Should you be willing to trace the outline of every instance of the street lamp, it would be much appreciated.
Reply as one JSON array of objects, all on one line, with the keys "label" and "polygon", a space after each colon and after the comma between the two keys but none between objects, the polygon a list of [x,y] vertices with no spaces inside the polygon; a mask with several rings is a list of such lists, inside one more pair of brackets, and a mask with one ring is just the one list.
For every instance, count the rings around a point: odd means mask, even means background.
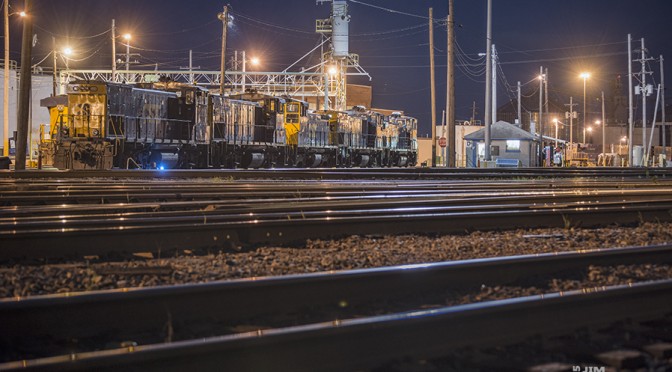
[{"label": "street lamp", "polygon": [[[589,136],[592,144],[592,134],[593,128],[591,127],[586,127],[588,128],[584,128],[589,134]],[[585,144],[585,141],[584,142]]]},{"label": "street lamp", "polygon": [[580,78],[584,79],[583,80],[583,143],[587,142],[586,141],[586,89],[587,79],[589,79],[591,75],[589,72],[584,72],[580,74]]},{"label": "street lamp", "polygon": [[68,56],[73,55],[73,49],[70,47],[64,47],[60,52],[57,49],[54,40],[53,61],[53,96],[55,96],[59,93],[57,89],[59,84],[57,61],[59,52],[64,59],[65,66],[68,70]]},{"label": "street lamp", "polygon": [[130,41],[132,37],[133,36],[129,33],[127,33],[123,35],[123,39],[126,40],[126,71],[129,71],[130,57]]},{"label": "street lamp", "polygon": [[[243,71],[242,78],[242,91],[245,92],[246,90],[246,82],[247,78],[246,74],[247,70],[247,64],[248,60],[246,57],[246,52],[244,49],[242,52],[242,73]],[[260,60],[257,56],[250,58],[249,61],[253,66],[257,66],[260,64]],[[238,51],[236,51],[235,54],[235,68],[238,69]]]},{"label": "street lamp", "polygon": [[126,33],[121,36],[126,42],[125,46],[126,44],[125,68],[127,73],[126,74],[125,78],[127,83],[131,80],[131,76],[129,72],[130,66],[130,42],[132,38],[132,36],[130,33]]},{"label": "street lamp", "polygon": [[323,65],[324,71],[324,111],[329,110],[329,90],[330,80],[331,80],[330,76],[334,76],[338,73],[338,69],[336,65]]}]

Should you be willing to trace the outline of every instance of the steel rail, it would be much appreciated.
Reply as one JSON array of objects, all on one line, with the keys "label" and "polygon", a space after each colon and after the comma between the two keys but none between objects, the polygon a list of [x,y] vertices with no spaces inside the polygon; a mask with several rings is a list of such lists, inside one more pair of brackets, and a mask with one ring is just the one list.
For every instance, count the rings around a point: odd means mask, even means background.
[{"label": "steel rail", "polygon": [[[382,316],[331,322],[202,339],[95,352],[73,353],[66,356],[0,364],[0,369],[72,369],[127,368],[180,370],[185,368],[247,370],[313,370],[318,366],[337,370],[368,367],[401,356],[429,357],[439,355],[448,348],[512,342],[535,334],[570,330],[576,327],[600,324],[622,319],[664,315],[672,306],[672,280],[648,285],[634,284],[624,287],[578,291]],[[160,329],[168,323],[185,322],[206,319],[229,323],[242,318],[255,318],[281,313],[298,313],[301,307],[333,307],[345,303],[353,307],[380,299],[402,298],[413,293],[438,291],[475,286],[513,283],[533,276],[552,275],[593,265],[606,265],[672,262],[672,245],[651,247],[636,247],[484,259],[317,274],[310,274],[177,286],[42,296],[0,300],[0,340],[4,350],[17,350],[42,337],[82,339],[116,328],[118,337],[132,337],[143,330]]]},{"label": "steel rail", "polygon": [[128,224],[134,221],[150,223],[158,218],[171,218],[171,222],[178,218],[194,221],[200,221],[204,218],[211,219],[226,215],[241,215],[247,218],[265,218],[259,214],[281,213],[282,218],[305,218],[307,212],[331,211],[356,211],[358,215],[362,209],[388,211],[394,208],[430,208],[442,206],[464,206],[472,210],[476,205],[481,210],[508,205],[520,206],[527,205],[531,208],[552,207],[560,208],[570,203],[585,206],[613,203],[623,203],[627,200],[639,202],[671,202],[672,189],[636,189],[632,190],[582,191],[548,191],[526,192],[446,194],[442,193],[422,194],[385,194],[362,196],[299,198],[294,200],[278,199],[252,199],[236,202],[216,200],[180,202],[116,204],[69,206],[27,207],[11,209],[0,209],[0,231],[7,230],[65,228],[76,223],[87,225],[119,224],[118,220]]},{"label": "steel rail", "polygon": [[126,252],[169,251],[176,249],[192,249],[218,247],[234,248],[265,243],[284,244],[300,243],[312,238],[336,238],[351,235],[433,233],[460,233],[471,230],[493,230],[518,228],[583,226],[587,227],[671,220],[672,203],[658,200],[625,201],[590,205],[582,202],[553,205],[503,205],[481,206],[459,206],[395,208],[373,210],[296,212],[292,213],[277,212],[264,214],[245,214],[213,217],[193,216],[186,222],[180,217],[146,219],[130,225],[122,221],[92,220],[87,227],[62,226],[43,229],[29,229],[17,224],[14,230],[0,230],[0,259],[54,257],[74,255],[101,255],[122,250]]},{"label": "steel rail", "polygon": [[260,212],[274,210],[314,210],[318,208],[331,209],[340,209],[371,205],[384,208],[394,205],[410,205],[418,203],[446,205],[467,204],[520,203],[525,202],[551,205],[574,201],[583,201],[590,203],[629,199],[633,198],[664,199],[672,193],[672,187],[662,187],[654,188],[643,186],[638,188],[600,189],[565,189],[551,190],[544,188],[538,190],[520,189],[501,191],[462,190],[449,191],[423,190],[419,192],[392,190],[386,192],[356,193],[336,193],[326,196],[303,195],[294,193],[291,198],[279,198],[271,196],[260,198],[255,195],[246,195],[246,199],[236,198],[231,199],[215,198],[210,200],[168,201],[161,202],[90,204],[0,207],[0,222],[16,222],[15,218],[23,216],[32,217],[54,215],[61,219],[75,218],[79,215],[101,215],[131,211],[151,211],[155,212],[182,211],[191,211],[203,213],[211,209],[225,210],[231,213],[248,212],[253,211]]},{"label": "steel rail", "polygon": [[476,169],[462,168],[456,169],[422,168],[395,169],[389,168],[349,169],[279,169],[245,170],[241,169],[229,170],[225,169],[209,170],[157,170],[65,171],[52,170],[46,171],[0,171],[0,178],[18,179],[43,178],[62,178],[66,177],[81,178],[104,177],[135,178],[160,178],[221,177],[239,179],[264,179],[268,178],[281,179],[285,178],[292,179],[359,179],[382,178],[409,179],[475,179],[484,178],[491,179],[502,178],[539,177],[564,178],[581,177],[625,177],[630,178],[653,177],[670,177],[672,170],[665,168],[530,168],[504,169]]},{"label": "steel rail", "polygon": [[193,190],[224,191],[244,187],[263,190],[272,190],[279,185],[283,187],[321,191],[333,188],[339,190],[373,190],[388,189],[393,186],[400,188],[417,189],[427,189],[431,188],[448,189],[473,187],[482,188],[492,188],[497,187],[508,188],[519,187],[523,185],[531,187],[618,187],[646,183],[653,185],[664,184],[670,184],[672,179],[623,179],[616,182],[612,179],[591,179],[587,178],[516,180],[355,180],[233,180],[223,181],[215,179],[201,178],[195,179],[146,179],[116,180],[112,178],[102,178],[85,181],[67,178],[51,180],[1,180],[0,185],[0,190],[7,192],[24,192],[28,194],[41,191],[64,192],[72,191],[77,192],[100,191],[100,187],[109,187],[112,192],[171,190]]},{"label": "steel rail", "polygon": [[579,191],[608,189],[613,190],[624,190],[640,188],[665,190],[672,188],[672,182],[602,182],[598,183],[572,182],[526,182],[447,184],[421,183],[407,184],[396,182],[385,182],[350,185],[323,183],[316,185],[286,184],[282,183],[270,184],[245,183],[213,186],[206,183],[193,184],[187,187],[181,184],[164,181],[156,183],[147,183],[131,186],[110,185],[106,183],[89,184],[84,188],[59,185],[53,186],[42,186],[47,189],[37,190],[35,185],[15,186],[18,190],[7,190],[0,192],[0,204],[5,204],[0,210],[6,209],[10,206],[19,206],[63,204],[103,204],[131,202],[135,203],[165,201],[235,200],[259,198],[333,197],[354,196],[366,196],[386,194],[393,195],[405,193],[423,194],[442,193],[481,193],[489,190],[493,192],[514,192],[539,190],[544,191],[554,191],[573,190]]}]

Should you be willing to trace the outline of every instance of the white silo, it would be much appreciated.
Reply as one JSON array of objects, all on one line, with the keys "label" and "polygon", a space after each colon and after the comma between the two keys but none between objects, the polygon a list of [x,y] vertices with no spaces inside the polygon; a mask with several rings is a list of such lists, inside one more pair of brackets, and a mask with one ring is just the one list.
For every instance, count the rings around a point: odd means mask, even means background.
[{"label": "white silo", "polygon": [[349,25],[350,17],[347,13],[347,0],[333,0],[332,7],[332,33],[333,55],[334,58],[346,58],[349,54]]}]

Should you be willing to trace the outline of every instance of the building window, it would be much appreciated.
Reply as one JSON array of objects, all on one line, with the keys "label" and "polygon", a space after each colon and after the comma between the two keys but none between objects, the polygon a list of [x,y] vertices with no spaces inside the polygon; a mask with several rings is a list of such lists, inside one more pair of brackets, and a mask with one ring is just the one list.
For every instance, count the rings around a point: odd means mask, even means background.
[{"label": "building window", "polygon": [[506,151],[509,152],[520,152],[520,140],[507,140],[506,143]]}]

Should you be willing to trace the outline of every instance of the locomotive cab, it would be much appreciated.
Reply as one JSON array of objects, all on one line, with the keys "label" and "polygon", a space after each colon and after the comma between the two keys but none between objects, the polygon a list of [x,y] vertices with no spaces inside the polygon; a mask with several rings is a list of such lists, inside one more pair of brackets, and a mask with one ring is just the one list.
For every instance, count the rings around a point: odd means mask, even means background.
[{"label": "locomotive cab", "polygon": [[307,103],[295,100],[287,100],[284,104],[284,125],[286,136],[286,143],[290,145],[298,145],[299,141],[299,133],[301,129],[302,119],[306,117],[307,107]]}]

